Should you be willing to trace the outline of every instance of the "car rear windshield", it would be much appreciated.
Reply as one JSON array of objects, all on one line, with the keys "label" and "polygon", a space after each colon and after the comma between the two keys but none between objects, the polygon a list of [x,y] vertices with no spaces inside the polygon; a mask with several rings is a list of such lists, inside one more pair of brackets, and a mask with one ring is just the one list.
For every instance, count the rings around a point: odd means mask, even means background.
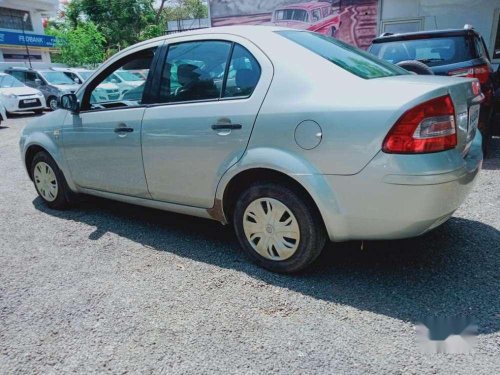
[{"label": "car rear windshield", "polygon": [[384,77],[409,74],[406,70],[382,60],[370,54],[355,47],[335,39],[316,33],[301,31],[287,31],[277,31],[277,33],[319,55],[353,74],[365,79],[381,78]]},{"label": "car rear windshield", "polygon": [[378,57],[395,64],[402,61],[409,60],[416,60],[424,63],[429,66],[435,66],[451,64],[467,61],[475,58],[476,52],[472,38],[463,36],[452,36],[448,37],[442,37],[423,39],[405,40],[379,43],[375,43],[370,47],[369,51]]}]

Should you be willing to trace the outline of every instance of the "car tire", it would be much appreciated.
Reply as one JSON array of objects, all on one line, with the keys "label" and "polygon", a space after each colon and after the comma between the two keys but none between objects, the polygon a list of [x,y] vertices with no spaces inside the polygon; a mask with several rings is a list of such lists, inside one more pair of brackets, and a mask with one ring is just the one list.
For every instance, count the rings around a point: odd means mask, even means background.
[{"label": "car tire", "polygon": [[293,273],[303,270],[316,260],[324,247],[326,240],[326,230],[313,202],[305,198],[299,191],[279,184],[269,182],[252,185],[240,195],[233,213],[233,223],[238,240],[242,248],[248,257],[260,266],[271,271],[281,273]]},{"label": "car tire", "polygon": [[70,189],[63,174],[51,156],[46,151],[41,151],[36,154],[32,160],[30,172],[37,192],[46,205],[53,209],[64,209],[69,207],[74,200],[75,194]]},{"label": "car tire", "polygon": [[[483,120],[485,124],[484,127],[480,126],[480,129],[482,137],[482,144],[483,158],[488,158],[490,151],[493,134],[493,130],[494,122],[495,117],[493,109],[492,109],[487,116],[486,120]],[[480,122],[482,121],[480,118]]]},{"label": "car tire", "polygon": [[58,107],[57,98],[53,96],[47,99],[47,104],[49,108],[53,111],[54,111],[59,108]]},{"label": "car tire", "polygon": [[404,61],[399,62],[395,65],[397,65],[403,68],[408,71],[415,73],[418,75],[434,75],[434,72],[425,64],[419,61],[415,60],[406,60]]}]

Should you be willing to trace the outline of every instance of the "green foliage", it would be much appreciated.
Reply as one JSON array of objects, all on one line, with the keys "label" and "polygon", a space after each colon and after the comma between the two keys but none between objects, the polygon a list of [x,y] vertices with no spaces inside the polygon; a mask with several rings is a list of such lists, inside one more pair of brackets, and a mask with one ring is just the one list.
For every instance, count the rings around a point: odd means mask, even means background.
[{"label": "green foliage", "polygon": [[[208,17],[208,7],[202,0],[166,0],[159,2],[155,0],[72,0],[64,9],[65,18],[60,22],[51,22],[46,34],[58,37],[58,47],[62,53],[53,56],[53,61],[67,64],[71,66],[96,64],[120,50],[139,41],[150,39],[165,34],[167,21],[184,19],[203,18]],[[160,5],[159,9],[154,9],[152,5]]]},{"label": "green foliage", "polygon": [[60,50],[60,54],[54,55],[52,61],[74,66],[95,65],[101,63],[105,56],[105,51],[104,46],[106,41],[103,35],[97,29],[96,25],[91,22],[80,22],[75,29],[65,24],[57,26],[53,25],[46,29],[46,34],[57,37],[57,46]]},{"label": "green foliage", "polygon": [[68,5],[66,11],[66,15],[70,23],[75,27],[82,22],[91,21],[96,25],[100,33],[105,37],[107,49],[112,48],[116,48],[120,49],[135,43],[140,40],[142,34],[149,25],[153,25],[156,17],[156,13],[153,7],[154,0],[73,0]]}]

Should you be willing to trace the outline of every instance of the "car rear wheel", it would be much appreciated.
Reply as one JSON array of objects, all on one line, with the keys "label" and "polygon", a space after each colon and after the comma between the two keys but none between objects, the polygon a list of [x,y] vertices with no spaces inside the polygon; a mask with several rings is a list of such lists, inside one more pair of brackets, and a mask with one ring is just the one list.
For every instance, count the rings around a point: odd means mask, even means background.
[{"label": "car rear wheel", "polygon": [[58,107],[57,98],[55,97],[49,97],[49,99],[47,101],[49,108],[53,111],[54,111],[59,108]]},{"label": "car rear wheel", "polygon": [[242,193],[237,202],[233,217],[233,223],[237,237],[245,253],[257,264],[271,271],[283,273],[292,273],[302,270],[311,264],[320,254],[326,242],[326,236],[323,224],[316,211],[308,200],[303,198],[299,192],[284,186],[273,183],[260,183],[252,186]]},{"label": "car rear wheel", "polygon": [[62,173],[55,162],[49,154],[43,151],[37,153],[33,159],[31,166],[31,174],[36,189],[39,195],[48,207],[56,209],[63,209],[68,207],[72,202],[74,194],[70,190]]}]

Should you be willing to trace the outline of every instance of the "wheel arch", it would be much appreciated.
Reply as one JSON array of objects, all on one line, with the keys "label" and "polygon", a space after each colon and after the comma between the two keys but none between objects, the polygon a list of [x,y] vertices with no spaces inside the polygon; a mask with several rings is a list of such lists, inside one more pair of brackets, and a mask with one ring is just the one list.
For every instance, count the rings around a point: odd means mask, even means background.
[{"label": "wheel arch", "polygon": [[38,134],[34,136],[37,139],[33,139],[24,147],[24,151],[23,160],[28,174],[31,180],[32,179],[31,170],[31,164],[35,155],[39,152],[42,151],[46,152],[54,161],[63,174],[71,190],[76,191],[76,187],[74,185],[72,181],[64,163],[62,156],[58,147],[50,138],[45,135]]},{"label": "wheel arch", "polygon": [[219,202],[221,213],[226,223],[231,222],[235,206],[239,195],[249,186],[257,182],[272,182],[283,185],[296,191],[300,196],[306,200],[309,206],[313,209],[315,213],[321,221],[326,230],[326,227],[323,216],[319,208],[317,203],[306,187],[300,182],[291,176],[281,171],[265,167],[256,167],[243,170],[233,176],[225,186],[222,196],[222,198]]},{"label": "wheel arch", "polygon": [[[44,152],[48,153],[50,155],[49,151],[43,147],[37,144],[31,144],[26,150],[24,158],[25,166],[29,176],[32,181],[33,177],[31,171],[31,165],[36,154],[43,151]],[[52,155],[50,156],[54,159]]]}]

